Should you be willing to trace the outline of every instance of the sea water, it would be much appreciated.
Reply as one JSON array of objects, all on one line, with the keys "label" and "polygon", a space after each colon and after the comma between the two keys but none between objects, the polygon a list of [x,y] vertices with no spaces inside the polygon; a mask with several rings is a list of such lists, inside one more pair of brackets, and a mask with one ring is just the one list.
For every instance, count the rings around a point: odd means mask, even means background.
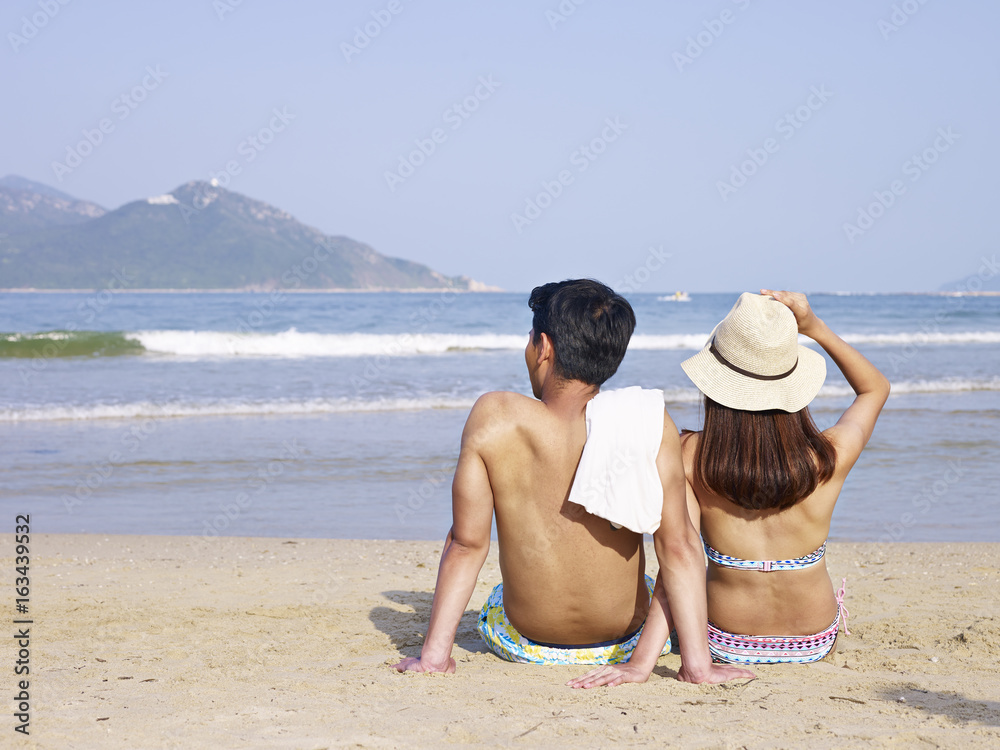
[{"label": "sea water", "polygon": [[[525,293],[10,293],[0,294],[0,433],[5,456],[0,474],[0,502],[8,515],[31,512],[34,531],[67,532],[403,539],[440,539],[451,524],[450,484],[465,418],[476,397],[489,390],[508,390],[531,395],[522,354],[532,320]],[[823,294],[810,296],[815,311],[889,377],[894,389],[872,440],[845,485],[834,516],[831,539],[864,541],[999,541],[1000,528],[1000,298],[984,296]],[[699,396],[678,365],[705,344],[708,334],[735,302],[737,293],[693,295],[688,303],[642,293],[629,295],[639,321],[627,357],[607,388],[635,385],[662,389],[677,426],[696,429],[700,426]],[[834,364],[828,360],[828,379],[811,409],[821,429],[834,424],[854,395]]]}]

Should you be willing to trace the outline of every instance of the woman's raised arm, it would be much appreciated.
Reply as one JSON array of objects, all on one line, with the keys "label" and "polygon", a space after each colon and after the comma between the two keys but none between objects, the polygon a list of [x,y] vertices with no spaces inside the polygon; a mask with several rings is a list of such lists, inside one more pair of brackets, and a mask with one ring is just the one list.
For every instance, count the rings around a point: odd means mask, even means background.
[{"label": "woman's raised arm", "polygon": [[887,378],[861,354],[837,335],[813,312],[805,295],[800,293],[762,289],[761,294],[770,295],[790,308],[795,316],[800,333],[813,339],[829,354],[857,395],[853,403],[844,413],[835,426],[826,432],[838,449],[838,471],[847,472],[854,464],[872,435],[877,420],[890,392],[890,384]]}]

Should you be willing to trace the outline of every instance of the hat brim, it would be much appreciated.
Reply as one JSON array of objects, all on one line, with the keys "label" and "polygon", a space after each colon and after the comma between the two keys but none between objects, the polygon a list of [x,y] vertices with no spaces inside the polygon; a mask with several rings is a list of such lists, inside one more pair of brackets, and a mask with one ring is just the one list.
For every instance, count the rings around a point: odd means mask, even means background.
[{"label": "hat brim", "polygon": [[763,411],[776,409],[788,412],[797,412],[809,404],[816,396],[825,381],[826,373],[826,360],[821,354],[803,345],[798,345],[798,362],[792,374],[779,380],[761,380],[743,375],[722,364],[709,350],[708,345],[697,354],[681,363],[682,369],[702,393],[721,405],[734,409],[750,411]]}]

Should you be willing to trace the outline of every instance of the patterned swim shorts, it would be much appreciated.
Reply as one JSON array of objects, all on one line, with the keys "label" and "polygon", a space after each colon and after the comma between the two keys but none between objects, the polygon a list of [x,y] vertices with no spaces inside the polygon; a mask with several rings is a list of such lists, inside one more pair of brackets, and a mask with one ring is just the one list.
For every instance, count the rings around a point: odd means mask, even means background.
[{"label": "patterned swim shorts", "polygon": [[[508,661],[521,663],[583,665],[619,664],[627,662],[641,635],[642,628],[621,641],[577,648],[553,646],[535,642],[521,635],[507,619],[503,606],[503,584],[499,583],[492,591],[480,613],[478,628],[486,644],[499,656]],[[655,580],[646,575],[646,582],[651,598]],[[660,655],[668,653],[672,647],[669,638]]]}]

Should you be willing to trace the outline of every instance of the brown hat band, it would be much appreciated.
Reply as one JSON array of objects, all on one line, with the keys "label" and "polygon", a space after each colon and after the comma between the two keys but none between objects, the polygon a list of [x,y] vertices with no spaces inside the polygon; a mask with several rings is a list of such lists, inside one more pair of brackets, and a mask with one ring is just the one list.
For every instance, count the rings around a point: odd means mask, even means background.
[{"label": "brown hat band", "polygon": [[709,347],[709,350],[721,364],[738,373],[747,377],[764,381],[773,381],[782,379],[791,375],[797,367],[798,363],[798,357],[793,367],[786,372],[778,375],[760,375],[743,369],[736,366],[725,359],[716,347],[714,338]]}]

